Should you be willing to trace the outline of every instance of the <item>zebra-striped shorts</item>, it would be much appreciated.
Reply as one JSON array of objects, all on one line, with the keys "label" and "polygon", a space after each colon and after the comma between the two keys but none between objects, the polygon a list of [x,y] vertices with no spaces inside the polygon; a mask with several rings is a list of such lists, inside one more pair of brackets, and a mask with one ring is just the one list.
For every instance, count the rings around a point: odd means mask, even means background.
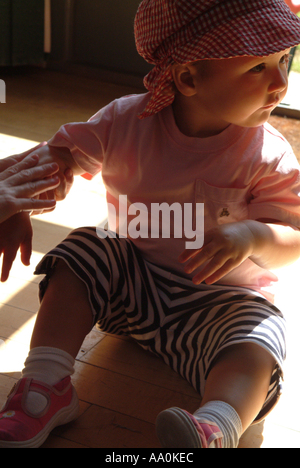
[{"label": "zebra-striped shorts", "polygon": [[36,274],[47,274],[40,284],[40,297],[42,298],[53,270],[58,259],[63,259],[73,271],[86,285],[95,322],[104,332],[120,335],[130,335],[145,349],[161,357],[174,370],[191,383],[196,390],[203,396],[207,377],[218,354],[227,347],[246,342],[255,343],[269,352],[275,359],[277,364],[272,376],[266,401],[256,421],[263,419],[276,403],[280,394],[283,362],[285,358],[285,321],[280,311],[256,292],[244,288],[202,284],[197,286],[187,279],[147,262],[130,240],[110,235],[109,231],[100,231],[93,228],[81,228],[74,231],[60,244],[45,256],[36,268]]}]

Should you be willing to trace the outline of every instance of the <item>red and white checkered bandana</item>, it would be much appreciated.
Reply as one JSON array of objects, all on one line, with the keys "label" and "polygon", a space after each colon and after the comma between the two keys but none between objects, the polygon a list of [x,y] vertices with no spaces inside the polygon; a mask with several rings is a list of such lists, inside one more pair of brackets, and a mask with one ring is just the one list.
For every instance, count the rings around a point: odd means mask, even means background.
[{"label": "red and white checkered bandana", "polygon": [[183,64],[205,59],[215,59],[230,58],[240,56],[254,56],[263,57],[283,51],[300,43],[300,19],[292,13],[283,0],[143,0],[139,7],[135,20],[135,34],[137,50],[144,59],[156,67],[144,78],[145,87],[153,94],[145,110],[139,118],[143,118],[155,114],[174,102],[173,80],[170,66],[175,63]]}]

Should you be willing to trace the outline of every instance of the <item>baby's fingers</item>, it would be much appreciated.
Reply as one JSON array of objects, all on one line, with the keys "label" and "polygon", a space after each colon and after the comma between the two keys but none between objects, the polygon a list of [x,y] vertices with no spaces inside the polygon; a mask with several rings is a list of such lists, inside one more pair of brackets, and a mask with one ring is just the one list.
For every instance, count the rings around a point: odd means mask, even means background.
[{"label": "baby's fingers", "polygon": [[217,254],[219,250],[219,247],[214,244],[216,243],[211,242],[210,243],[199,250],[192,256],[184,268],[185,272],[189,274],[193,272],[198,268],[204,265],[205,264]]},{"label": "baby's fingers", "polygon": [[189,260],[196,256],[202,249],[198,249],[194,250],[190,249],[187,249],[179,256],[178,261],[181,263],[185,263]]},{"label": "baby's fingers", "polygon": [[31,216],[36,216],[44,213],[44,211],[52,211],[56,208],[56,204],[55,187],[54,189],[50,189],[39,194],[37,198],[41,202],[43,202],[48,201],[52,203],[53,202],[54,204],[52,208],[50,207],[45,206],[45,209],[41,207],[42,208],[34,207],[34,208],[31,213]]},{"label": "baby's fingers", "polygon": [[197,274],[193,277],[193,284],[200,284],[204,282],[207,284],[212,284],[216,282],[222,278],[233,269],[231,259],[227,260],[220,256],[216,256],[204,267],[202,271]]},{"label": "baby's fingers", "polygon": [[60,201],[65,199],[69,192],[73,184],[74,180],[73,172],[69,169],[67,169],[64,174],[60,174],[60,183],[58,187],[56,188],[55,193],[55,197],[57,201]]}]

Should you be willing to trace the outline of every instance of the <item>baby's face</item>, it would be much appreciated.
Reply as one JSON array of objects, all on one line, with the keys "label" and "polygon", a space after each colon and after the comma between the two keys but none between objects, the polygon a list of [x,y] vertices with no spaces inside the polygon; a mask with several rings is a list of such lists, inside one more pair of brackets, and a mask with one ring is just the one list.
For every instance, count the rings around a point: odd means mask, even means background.
[{"label": "baby's face", "polygon": [[226,59],[202,61],[197,63],[197,72],[196,85],[199,108],[211,119],[215,118],[217,123],[224,122],[224,126],[231,124],[247,127],[255,127],[264,123],[268,120],[271,112],[286,95],[288,83],[288,62],[290,49],[264,58],[252,57],[241,57]]}]

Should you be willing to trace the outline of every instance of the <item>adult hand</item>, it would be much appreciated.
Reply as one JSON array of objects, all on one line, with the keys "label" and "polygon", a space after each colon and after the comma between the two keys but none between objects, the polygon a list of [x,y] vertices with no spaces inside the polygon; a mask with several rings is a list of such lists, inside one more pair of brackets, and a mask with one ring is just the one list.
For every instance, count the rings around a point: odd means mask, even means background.
[{"label": "adult hand", "polygon": [[59,169],[57,175],[60,181],[59,185],[53,190],[48,191],[39,196],[40,199],[54,199],[58,201],[64,200],[72,187],[74,180],[74,175],[79,175],[84,172],[74,161],[70,151],[68,148],[58,148],[50,146],[45,142],[29,151],[33,154],[37,154],[39,158],[39,165],[43,165],[51,163],[58,163]]},{"label": "adult hand", "polygon": [[45,141],[32,148],[22,153],[13,155],[0,160],[0,173],[7,169],[8,168],[24,160],[24,158],[32,154],[39,149],[47,145],[47,141]]},{"label": "adult hand", "polygon": [[23,212],[12,216],[0,225],[0,254],[2,257],[2,268],[0,281],[4,282],[8,279],[11,268],[19,249],[20,249],[22,263],[26,266],[30,265],[30,261],[32,250],[32,239],[33,233],[29,213]]},{"label": "adult hand", "polygon": [[7,165],[7,167],[0,175],[0,223],[17,213],[24,211],[41,210],[53,210],[56,204],[54,196],[52,199],[43,199],[35,198],[45,191],[52,190],[59,186],[60,182],[56,174],[60,167],[55,163],[49,163],[38,167],[39,157],[35,154],[23,157],[22,161],[11,164],[14,157],[7,158],[9,161],[1,160],[0,169]]}]

